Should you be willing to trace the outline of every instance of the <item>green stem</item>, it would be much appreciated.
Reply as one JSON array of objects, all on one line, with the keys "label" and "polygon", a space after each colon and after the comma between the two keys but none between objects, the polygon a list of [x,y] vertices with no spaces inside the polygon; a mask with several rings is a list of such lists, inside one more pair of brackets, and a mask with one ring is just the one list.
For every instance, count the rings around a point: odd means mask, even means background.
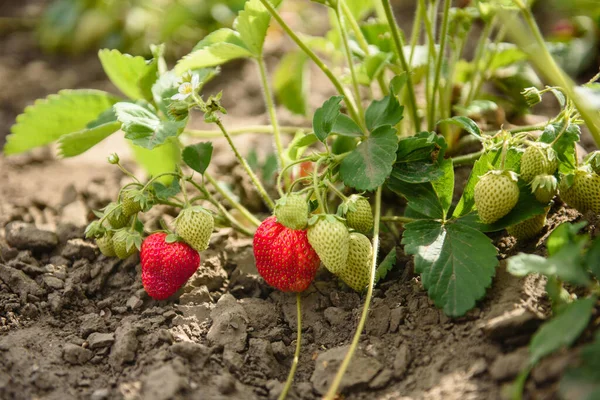
[{"label": "green stem", "polygon": [[358,23],[347,4],[345,0],[338,0],[338,3],[341,3],[343,13],[346,20],[349,24],[362,51],[367,55],[369,54],[369,46],[367,41]]},{"label": "green stem", "polygon": [[183,177],[181,177],[181,188],[184,199],[185,207],[189,207],[190,205],[190,204],[187,193],[186,184],[186,179]]},{"label": "green stem", "polygon": [[403,50],[404,44],[390,4],[390,0],[381,0],[381,3],[384,9],[388,23],[390,27],[401,66],[407,74],[407,80],[406,87],[408,92],[410,105],[415,132],[418,132],[420,128],[420,120],[418,114],[417,104],[411,73],[410,67],[408,63]]},{"label": "green stem", "polygon": [[204,176],[208,181],[221,196],[226,200],[245,217],[249,221],[255,226],[258,227],[261,222],[247,209],[240,203],[233,198],[226,190],[222,189],[216,180],[207,172],[205,172]]},{"label": "green stem", "polygon": [[331,181],[327,180],[325,182],[329,187],[342,201],[346,201],[348,200],[347,196],[344,195]]},{"label": "green stem", "polygon": [[349,45],[348,34],[343,20],[341,4],[344,0],[338,0],[336,10],[335,8],[335,13],[344,48],[344,52],[346,56],[351,75],[356,107],[360,120],[360,124],[364,129],[366,126],[364,118],[364,109],[362,105],[360,90],[351,51]]},{"label": "green stem", "polygon": [[356,110],[355,106],[351,100],[351,96],[348,96],[339,80],[319,57],[302,41],[282,18],[280,15],[270,2],[269,0],[260,0],[260,1],[291,39],[305,52],[330,80],[340,95],[344,95],[345,103],[351,116],[356,122],[360,122],[359,116]]},{"label": "green stem", "polygon": [[248,175],[267,206],[272,210],[274,207],[274,203],[267,193],[264,187],[258,178],[252,170],[245,158],[240,154],[233,142],[232,139],[223,125],[219,118],[216,123],[227,140],[236,157]]},{"label": "green stem", "polygon": [[479,94],[484,83],[486,79],[486,73],[491,70],[492,63],[493,63],[498,53],[498,47],[499,43],[503,40],[506,34],[506,25],[504,25],[499,32],[498,32],[494,41],[495,46],[494,49],[489,56],[488,60],[485,66],[481,72],[480,78],[475,81],[475,88],[473,97],[475,97]]},{"label": "green stem", "polygon": [[463,105],[468,106],[472,102],[476,94],[477,81],[479,77],[481,70],[480,66],[482,59],[486,53],[485,48],[487,44],[488,39],[491,33],[496,17],[494,16],[491,21],[486,21],[482,32],[480,36],[475,55],[473,62],[472,62],[475,67],[475,69],[471,82],[468,94]]},{"label": "green stem", "polygon": [[127,176],[133,179],[135,182],[140,183],[139,179],[124,167],[122,166],[120,162],[119,162],[115,164],[117,165],[117,167]]},{"label": "green stem", "polygon": [[166,205],[177,208],[183,208],[184,206],[184,204],[176,202],[165,200],[157,200],[157,203],[162,205]]},{"label": "green stem", "polygon": [[324,398],[326,400],[333,400],[336,398],[339,386],[354,354],[357,348],[359,340],[365,325],[373,293],[376,268],[377,266],[377,254],[379,246],[379,230],[381,215],[381,200],[382,186],[377,189],[375,200],[375,215],[373,237],[372,246],[373,244],[373,251],[370,275],[370,281],[366,295],[365,302],[359,322],[349,349],[327,393]]},{"label": "green stem", "polygon": [[420,36],[422,19],[422,1],[418,1],[415,13],[411,35],[410,46],[411,50],[408,63],[412,65],[413,60],[416,47]]},{"label": "green stem", "polygon": [[165,176],[171,176],[175,177],[179,179],[181,178],[181,175],[179,173],[167,172],[166,173],[162,173],[153,177],[143,186],[142,191],[145,191],[150,185],[152,183],[158,179]]},{"label": "green stem", "polygon": [[448,26],[449,12],[451,4],[451,0],[444,0],[444,9],[440,37],[440,47],[437,56],[435,71],[433,82],[433,86],[428,116],[428,122],[429,130],[432,131],[435,125],[436,107],[436,94],[438,90],[442,64],[444,57],[448,31]]},{"label": "green stem", "polygon": [[[274,127],[270,125],[258,125],[254,126],[247,126],[242,128],[232,129],[228,131],[231,136],[236,136],[249,133],[272,134],[274,133]],[[183,133],[194,137],[206,139],[219,138],[223,135],[220,130],[198,130],[190,129],[183,132]],[[280,133],[293,134],[299,131],[308,131],[312,129],[309,127],[285,126],[280,126],[279,129]]]},{"label": "green stem", "polygon": [[277,179],[277,184],[276,182],[277,189],[280,195],[280,197],[283,197],[284,193],[282,186],[282,181],[284,176],[288,169],[289,169],[296,165],[309,161],[316,161],[315,156],[310,156],[297,160],[296,160],[285,166],[280,173]]},{"label": "green stem", "polygon": [[296,347],[294,357],[291,368],[288,375],[285,385],[278,399],[279,400],[284,400],[287,396],[293,382],[295,373],[298,365],[300,353],[301,343],[302,318],[301,315],[301,293],[296,293],[297,307],[297,332]]},{"label": "green stem", "polygon": [[266,66],[262,55],[256,59],[258,65],[265,101],[265,102],[273,130],[275,145],[280,169],[285,166],[284,151],[281,139],[281,135],[272,93],[268,80]]},{"label": "green stem", "polygon": [[452,158],[453,164],[454,166],[471,165],[476,161],[484,154],[484,150],[483,150],[469,154],[459,156],[455,157]]},{"label": "green stem", "polygon": [[417,221],[417,219],[401,216],[382,216],[381,219],[382,222],[395,222],[403,224]]},{"label": "green stem", "polygon": [[321,194],[319,188],[319,181],[318,170],[320,166],[321,162],[325,160],[325,158],[319,158],[316,163],[315,166],[313,173],[313,185],[315,196],[317,200],[319,208],[321,208],[321,210],[325,210],[324,203],[321,197]]},{"label": "green stem", "polygon": [[[435,44],[435,37],[433,29],[433,26],[430,14],[424,0],[420,0],[421,6],[422,18],[424,22],[426,40],[428,51],[428,57],[430,60],[434,60],[436,55]],[[431,98],[432,94],[431,87],[432,83],[429,62],[426,66],[425,77],[425,98],[427,105],[427,109],[428,113],[427,118],[428,131],[433,129],[432,123],[430,123],[429,106],[431,103]]]}]

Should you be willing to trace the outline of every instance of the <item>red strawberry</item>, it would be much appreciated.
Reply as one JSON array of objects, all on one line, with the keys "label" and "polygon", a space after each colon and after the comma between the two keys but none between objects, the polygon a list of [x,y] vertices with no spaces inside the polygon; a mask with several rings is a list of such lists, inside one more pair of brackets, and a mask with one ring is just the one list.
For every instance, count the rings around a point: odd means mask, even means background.
[{"label": "red strawberry", "polygon": [[315,276],[320,264],[320,259],[308,241],[306,231],[289,229],[277,222],[276,217],[272,216],[263,221],[255,233],[253,243],[254,253],[257,268],[259,273],[268,284],[283,292],[301,292],[308,288]]},{"label": "red strawberry", "polygon": [[146,238],[143,243],[141,248],[140,257],[142,268],[142,279],[143,285],[147,293],[153,298],[157,300],[162,300],[166,299],[175,293],[194,273],[198,269],[200,262],[200,257],[197,251],[192,248],[188,245],[182,242],[167,243],[165,240],[167,234],[163,233],[154,233]]}]

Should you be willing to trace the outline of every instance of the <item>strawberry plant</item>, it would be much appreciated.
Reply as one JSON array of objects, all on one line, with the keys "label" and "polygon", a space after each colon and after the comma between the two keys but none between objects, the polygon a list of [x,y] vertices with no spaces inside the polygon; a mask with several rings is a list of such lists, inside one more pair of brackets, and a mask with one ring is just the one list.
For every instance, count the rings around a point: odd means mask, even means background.
[{"label": "strawberry plant", "polygon": [[[599,213],[599,158],[596,152],[582,161],[577,150],[582,125],[586,125],[596,142],[600,143],[600,117],[551,56],[527,4],[517,0],[499,2],[479,0],[466,7],[452,7],[452,1],[432,2],[419,1],[409,43],[396,23],[390,1],[316,0],[330,16],[332,28],[324,37],[311,37],[292,30],[278,10],[282,0],[247,0],[232,27],[215,30],[198,42],[191,52],[168,70],[163,46],[152,46],[152,60],[103,49],[98,54],[105,72],[123,96],[95,90],[67,90],[40,100],[18,117],[4,151],[11,155],[56,141],[62,157],[78,156],[116,132],[122,131],[150,178],[140,180],[124,167],[115,153],[108,160],[132,179],[86,229],[104,255],[124,258],[140,250],[144,288],[156,299],[170,298],[200,266],[198,253],[207,249],[213,229],[226,226],[252,237],[257,270],[266,282],[278,290],[297,293],[298,329],[294,362],[280,398],[285,398],[297,367],[301,340],[301,294],[314,281],[320,263],[352,290],[365,295],[363,311],[349,350],[325,398],[333,400],[354,353],[366,321],[375,283],[393,267],[398,248],[379,258],[381,223],[402,225],[403,253],[414,257],[414,268],[432,301],[450,317],[461,316],[474,307],[490,287],[498,264],[498,251],[487,233],[506,230],[522,242],[537,236],[545,227],[546,215],[556,195],[581,212]],[[218,74],[220,66],[236,58],[255,62],[270,125],[228,130],[226,112],[220,100],[228,93],[203,94],[204,85]],[[224,137],[242,170],[248,175],[270,216],[261,222],[208,172],[213,150],[211,142],[183,144],[187,139]],[[272,133],[277,163],[276,200],[265,184],[271,174],[258,175],[231,136],[247,132]],[[560,104],[560,112],[546,124],[503,129],[501,122],[484,128],[486,112],[502,109],[517,115],[542,100],[545,93],[552,93]],[[300,48],[284,54],[270,80],[264,53],[269,26],[278,27]],[[337,92],[312,112],[307,100],[310,82],[304,65],[310,60],[323,72]],[[173,227],[164,223],[160,231],[145,230],[143,214],[159,204],[180,210]],[[307,117],[303,126],[281,126],[275,101],[294,113]],[[475,20],[483,23],[483,34],[476,40],[473,60],[464,59],[464,49]],[[455,167],[472,164],[471,174],[455,203]],[[189,127],[192,115],[199,115],[216,130],[196,130]],[[508,105],[496,92],[484,90],[485,81],[494,82],[502,94],[520,104]],[[482,150],[467,154],[461,153],[464,146],[478,142]],[[532,67],[536,65],[550,86],[543,87]],[[383,193],[398,199],[392,204],[382,203]],[[435,18],[441,2],[441,20]],[[542,262],[557,265],[552,257]],[[511,38],[518,46],[503,41]]]}]

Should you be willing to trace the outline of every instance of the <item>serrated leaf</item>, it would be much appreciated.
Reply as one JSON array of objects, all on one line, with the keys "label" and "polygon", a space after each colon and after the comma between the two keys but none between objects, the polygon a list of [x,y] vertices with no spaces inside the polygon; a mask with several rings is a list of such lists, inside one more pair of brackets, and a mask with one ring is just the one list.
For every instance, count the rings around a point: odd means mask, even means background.
[{"label": "serrated leaf", "polygon": [[154,72],[154,80],[156,80],[156,74],[157,68],[156,64],[148,63],[143,57],[124,54],[115,49],[103,49],[98,52],[99,59],[106,74],[114,85],[125,95],[129,98],[136,100],[146,98],[146,92],[142,85],[147,86],[149,76]]},{"label": "serrated leaf", "polygon": [[117,103],[119,99],[103,91],[87,90],[63,90],[44,99],[39,99],[32,105],[25,108],[24,113],[17,116],[16,124],[11,127],[11,134],[7,136],[4,151],[5,155],[17,154],[55,141],[63,135],[85,129],[88,123],[95,120],[98,116]]},{"label": "serrated leaf", "polygon": [[180,75],[190,70],[221,65],[234,59],[251,57],[254,55],[245,45],[238,32],[232,30],[227,28],[222,28],[208,35],[196,45],[191,53],[179,60],[175,68],[176,74]]},{"label": "serrated leaf", "polygon": [[[408,201],[406,216],[413,218],[426,218],[439,219],[443,218],[444,213],[444,209],[436,192],[430,182],[413,184],[404,181],[396,177],[393,170],[387,185],[389,189],[402,196]],[[408,214],[409,209],[414,214]]]},{"label": "serrated leaf", "polygon": [[332,130],[337,119],[340,114],[341,105],[340,104],[344,96],[333,96],[325,101],[322,107],[317,109],[313,117],[313,129],[315,134],[320,141],[324,143],[326,139],[332,131]]},{"label": "serrated leaf", "polygon": [[445,218],[451,206],[454,189],[454,171],[452,159],[445,159],[440,162],[439,167],[442,172],[442,176],[440,178],[432,180],[431,183],[436,193],[444,211],[444,216]]},{"label": "serrated leaf", "polygon": [[492,281],[498,261],[496,257],[497,251],[487,236],[475,229],[460,223],[452,223],[443,226],[441,222],[430,220],[423,220],[406,224],[402,242],[405,246],[405,253],[415,255],[415,271],[421,274],[422,283],[427,290],[430,297],[438,307],[442,308],[445,314],[454,317],[463,315],[469,310],[475,306],[476,301],[482,298]]},{"label": "serrated leaf", "polygon": [[482,134],[480,129],[478,125],[471,119],[467,117],[463,116],[454,116],[456,117],[441,120],[439,123],[449,123],[460,126],[460,127],[470,134],[475,136],[480,139],[482,138]]},{"label": "serrated leaf", "polygon": [[562,348],[571,346],[587,326],[590,320],[592,311],[596,300],[595,296],[590,298],[578,299],[562,308],[560,313],[541,326],[532,338],[529,346],[530,358],[530,364],[535,364],[548,355]]},{"label": "serrated leaf", "polygon": [[[151,150],[138,146],[132,144],[131,146],[135,159],[145,170],[150,176],[155,176],[164,173],[175,171],[181,159],[181,152],[177,143],[172,140],[167,140],[163,145],[155,147]],[[158,179],[164,183],[169,183],[174,178],[171,176],[166,176]]]},{"label": "serrated leaf", "polygon": [[351,118],[344,114],[339,114],[335,121],[332,131],[334,133],[342,136],[355,137],[362,137],[364,134],[362,130]]},{"label": "serrated leaf", "polygon": [[126,133],[125,137],[130,140],[136,145],[150,150],[164,143],[170,137],[174,137],[180,134],[186,125],[186,121],[166,121],[162,120],[155,114],[149,110],[136,104],[124,102],[121,102],[114,105],[115,112],[119,121],[122,122],[122,130]]},{"label": "serrated leaf", "polygon": [[340,166],[340,176],[345,185],[356,189],[360,191],[366,191],[373,190],[383,184],[391,172],[396,158],[396,152],[398,144],[397,140],[396,131],[392,126],[385,125],[374,130],[368,138],[362,142],[348,155],[343,160]]},{"label": "serrated leaf", "polygon": [[90,129],[84,129],[80,131],[71,133],[61,136],[58,142],[59,144],[59,155],[64,158],[77,156],[85,152],[120,129],[121,123],[116,121],[100,125]]},{"label": "serrated leaf", "polygon": [[153,187],[156,197],[160,200],[166,201],[171,197],[176,196],[181,190],[180,184],[178,179],[173,179],[169,184],[165,185],[160,182],[153,182]]},{"label": "serrated leaf", "polygon": [[[442,136],[438,136],[435,132],[421,132],[414,136],[400,139],[398,146],[397,157],[397,162],[412,162],[416,161],[435,162],[437,159],[442,158],[447,146]],[[437,154],[436,158],[433,154]]]},{"label": "serrated leaf", "polygon": [[414,161],[416,162],[400,163],[396,163],[393,170],[394,176],[396,178],[409,183],[423,183],[432,181],[442,177],[443,173],[438,164],[421,161]]},{"label": "serrated leaf", "polygon": [[379,282],[380,280],[385,278],[390,271],[392,270],[396,263],[397,252],[395,246],[386,256],[376,269],[375,276],[375,283]]},{"label": "serrated leaf", "polygon": [[365,117],[367,128],[371,131],[373,131],[379,127],[385,125],[389,125],[394,126],[402,120],[404,107],[400,105],[395,95],[389,95],[380,100],[375,100],[370,104],[365,113]]},{"label": "serrated leaf", "polygon": [[[501,164],[501,151],[490,151],[481,156],[475,163],[458,204],[453,212],[452,216],[458,218],[470,213],[474,207],[474,189],[480,177],[492,168],[499,168]],[[506,170],[517,171],[519,170],[522,153],[511,147],[507,152],[505,163]]]},{"label": "serrated leaf", "polygon": [[191,168],[195,171],[201,173],[199,174],[204,174],[211,160],[213,150],[213,146],[211,142],[204,142],[191,145],[185,147],[182,153],[182,158],[185,163]]},{"label": "serrated leaf", "polygon": [[[239,33],[247,48],[256,56],[260,56],[263,51],[264,42],[271,19],[271,15],[259,0],[248,0],[244,5],[244,10],[240,11],[237,18],[234,23],[234,27]],[[269,0],[273,7],[278,7],[282,0]]]},{"label": "serrated leaf", "polygon": [[284,55],[273,75],[273,85],[275,94],[279,102],[284,105],[287,109],[296,114],[303,115],[307,115],[308,106],[307,102],[310,82],[308,74],[309,70],[306,66],[307,56],[302,52],[292,52]]}]

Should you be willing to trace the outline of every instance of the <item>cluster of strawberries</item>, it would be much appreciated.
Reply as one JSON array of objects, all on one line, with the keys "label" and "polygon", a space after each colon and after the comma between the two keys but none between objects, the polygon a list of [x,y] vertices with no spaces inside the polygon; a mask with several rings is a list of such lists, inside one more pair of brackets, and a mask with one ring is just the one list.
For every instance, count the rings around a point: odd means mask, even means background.
[{"label": "cluster of strawberries", "polygon": [[363,292],[370,282],[371,263],[373,253],[371,242],[366,236],[373,228],[373,217],[370,204],[366,198],[356,195],[352,196],[340,206],[346,220],[336,215],[328,214],[315,215],[309,218],[309,206],[306,198],[298,194],[290,194],[283,197],[278,201],[274,211],[274,215],[266,219],[258,228],[254,236],[253,247],[258,271],[268,284],[283,292],[300,292],[306,290],[314,279],[321,262],[328,270],[336,275],[351,288],[359,292]]}]

